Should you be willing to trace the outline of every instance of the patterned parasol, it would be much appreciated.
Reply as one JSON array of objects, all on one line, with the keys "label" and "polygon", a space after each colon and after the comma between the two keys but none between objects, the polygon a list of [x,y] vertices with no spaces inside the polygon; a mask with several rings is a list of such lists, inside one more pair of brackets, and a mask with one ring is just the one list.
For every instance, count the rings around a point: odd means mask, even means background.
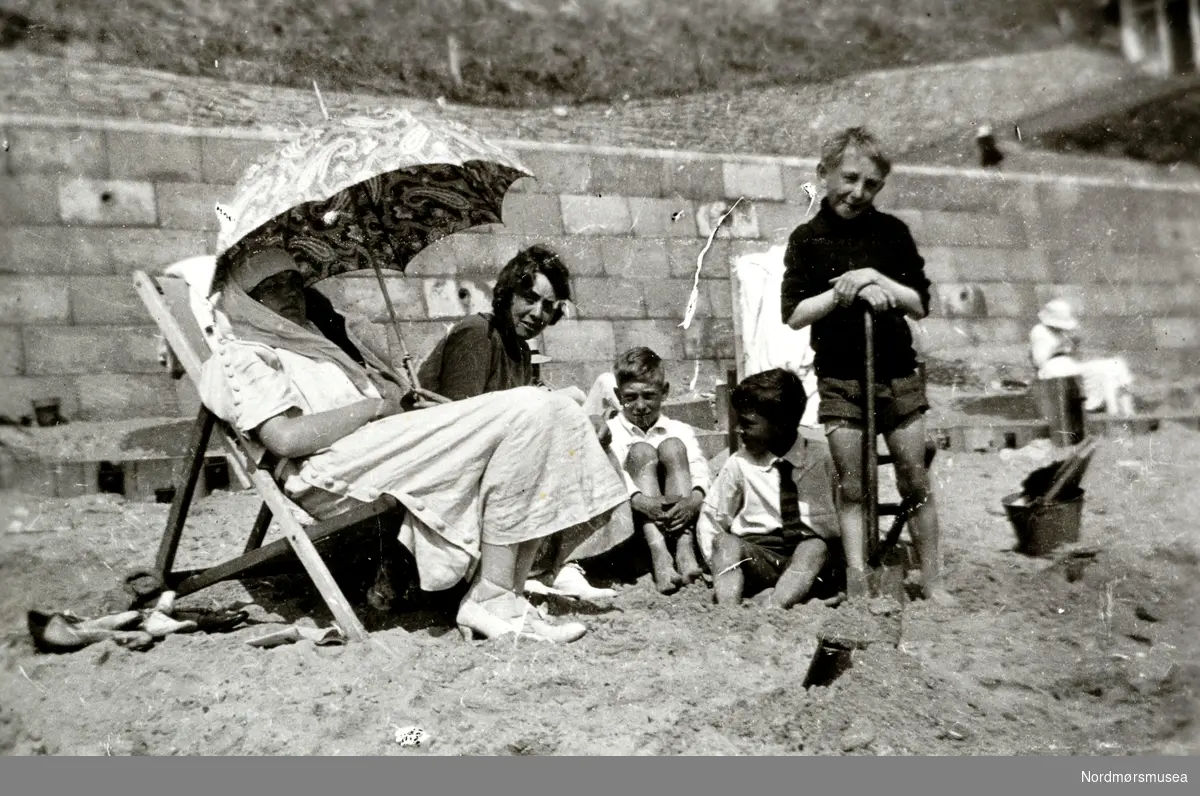
[{"label": "patterned parasol", "polygon": [[307,131],[278,150],[254,161],[237,184],[233,204],[219,207],[218,269],[247,246],[283,245],[307,268],[309,284],[339,273],[377,265],[402,271],[417,253],[440,238],[480,224],[499,222],[504,196],[514,181],[531,173],[519,162],[469,129],[454,122],[419,118],[402,109],[380,109]]},{"label": "patterned parasol", "polygon": [[[403,271],[416,254],[443,237],[482,224],[500,222],[504,196],[514,181],[531,173],[515,159],[468,128],[451,121],[419,118],[402,109],[380,109],[308,130],[283,147],[254,161],[237,184],[233,203],[216,207],[220,225],[214,286],[219,286],[230,264],[246,252],[264,246],[279,246],[290,252],[304,271],[306,286],[347,271],[372,268],[384,288],[381,268]],[[383,294],[398,335],[401,331],[386,288]],[[406,370],[417,385],[407,348],[401,335]]]}]

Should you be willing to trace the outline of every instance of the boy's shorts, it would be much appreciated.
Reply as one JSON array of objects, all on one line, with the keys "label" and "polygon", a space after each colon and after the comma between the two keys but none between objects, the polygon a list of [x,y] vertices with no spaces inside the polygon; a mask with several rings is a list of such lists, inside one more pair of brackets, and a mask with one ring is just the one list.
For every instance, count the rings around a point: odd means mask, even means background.
[{"label": "boy's shorts", "polygon": [[739,537],[742,543],[742,558],[747,559],[741,563],[744,580],[743,593],[747,596],[775,586],[780,577],[787,568],[796,549],[801,542],[810,539],[819,539],[828,546],[828,541],[812,532],[785,537],[780,534],[747,534]]},{"label": "boy's shorts", "polygon": [[[924,378],[918,369],[909,375],[893,380],[875,383],[875,399],[877,430],[885,434],[902,427],[913,418],[929,409]],[[860,428],[864,425],[863,394],[860,381],[825,378],[818,378],[819,406],[818,421],[826,426],[827,431],[846,426]]]}]

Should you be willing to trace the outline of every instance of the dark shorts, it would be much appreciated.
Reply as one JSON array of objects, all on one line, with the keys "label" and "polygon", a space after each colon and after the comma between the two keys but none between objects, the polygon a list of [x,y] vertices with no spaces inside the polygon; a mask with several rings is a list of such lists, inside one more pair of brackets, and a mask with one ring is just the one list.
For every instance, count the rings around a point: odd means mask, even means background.
[{"label": "dark shorts", "polygon": [[[929,409],[923,376],[918,370],[907,376],[875,384],[875,402],[877,431],[885,434],[902,427],[912,419]],[[843,426],[861,428],[864,422],[864,398],[860,381],[826,378],[818,378],[819,406],[818,422],[826,425],[827,430]]]},{"label": "dark shorts", "polygon": [[774,586],[788,566],[794,553],[800,542],[810,539],[819,539],[828,546],[828,541],[813,533],[806,533],[785,537],[780,534],[749,534],[738,537],[742,544],[742,558],[746,559],[741,564],[744,580],[743,593],[748,596]]}]

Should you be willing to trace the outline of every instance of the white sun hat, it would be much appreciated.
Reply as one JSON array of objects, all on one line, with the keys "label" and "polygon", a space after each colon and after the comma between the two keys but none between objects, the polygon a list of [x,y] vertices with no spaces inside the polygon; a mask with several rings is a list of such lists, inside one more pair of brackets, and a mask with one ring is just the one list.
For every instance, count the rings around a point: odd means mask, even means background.
[{"label": "white sun hat", "polygon": [[1046,304],[1039,313],[1038,318],[1045,326],[1066,331],[1075,330],[1079,324],[1071,305],[1065,299],[1053,299]]}]

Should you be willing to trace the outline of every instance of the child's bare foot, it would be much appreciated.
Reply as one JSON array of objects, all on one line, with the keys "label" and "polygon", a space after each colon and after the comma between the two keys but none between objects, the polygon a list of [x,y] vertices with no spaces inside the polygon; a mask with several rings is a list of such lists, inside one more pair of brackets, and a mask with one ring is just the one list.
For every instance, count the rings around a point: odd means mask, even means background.
[{"label": "child's bare foot", "polygon": [[683,586],[689,585],[702,577],[703,571],[699,565],[692,549],[692,541],[690,535],[686,535],[678,541],[675,560],[678,572]]},{"label": "child's bare foot", "polygon": [[952,608],[957,606],[958,602],[945,588],[936,585],[928,588],[923,588],[923,592],[925,599],[933,603],[942,607]]},{"label": "child's bare foot", "polygon": [[681,584],[683,586],[689,585],[702,579],[703,573],[697,564],[689,568],[681,566],[679,568]]},{"label": "child's bare foot", "polygon": [[845,595],[845,600],[855,602],[868,600],[870,596],[870,587],[867,573],[863,570],[858,570],[847,567],[846,574],[847,587]]},{"label": "child's bare foot", "polygon": [[777,589],[771,589],[764,600],[761,603],[764,608],[773,611],[784,611],[789,610],[792,606],[787,605],[784,601],[784,597],[779,593]]},{"label": "child's bare foot", "polygon": [[683,584],[683,579],[673,566],[668,565],[662,569],[655,568],[654,575],[653,575],[656,587],[661,594],[668,595],[673,594],[679,590]]},{"label": "child's bare foot", "polygon": [[675,568],[670,554],[665,545],[659,546],[653,544],[650,548],[652,563],[653,578],[658,591],[665,595],[673,594],[682,586],[683,582],[682,578]]}]

